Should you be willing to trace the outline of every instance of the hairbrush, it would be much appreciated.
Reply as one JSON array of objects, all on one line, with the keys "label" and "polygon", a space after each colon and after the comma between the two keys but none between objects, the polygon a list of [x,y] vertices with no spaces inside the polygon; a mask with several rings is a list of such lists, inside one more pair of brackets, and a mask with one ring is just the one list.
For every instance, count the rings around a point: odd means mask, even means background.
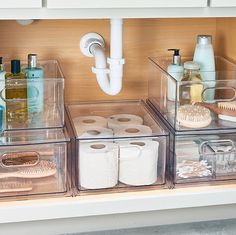
[{"label": "hairbrush", "polygon": [[18,180],[14,180],[0,181],[0,193],[16,192],[31,191],[33,186],[32,187],[32,182],[30,180],[22,179],[16,179]]},{"label": "hairbrush", "polygon": [[208,126],[211,123],[212,119],[210,114],[210,110],[202,106],[188,105],[182,105],[184,106],[180,106],[177,111],[177,121],[179,125],[190,128],[200,128]]},{"label": "hairbrush", "polygon": [[209,109],[213,112],[217,114],[218,114],[218,118],[221,119],[225,120],[230,121],[236,122],[236,101],[233,101],[229,102],[219,102],[216,104],[199,103],[195,103],[195,105],[199,105],[205,107]]},{"label": "hairbrush", "polygon": [[21,178],[42,178],[54,175],[55,173],[56,175],[56,166],[53,162],[45,160],[41,160],[36,166],[28,166],[28,168],[26,163],[25,166],[26,167],[22,167],[18,168],[18,171],[8,172],[4,173],[0,173],[0,178],[12,177]]}]

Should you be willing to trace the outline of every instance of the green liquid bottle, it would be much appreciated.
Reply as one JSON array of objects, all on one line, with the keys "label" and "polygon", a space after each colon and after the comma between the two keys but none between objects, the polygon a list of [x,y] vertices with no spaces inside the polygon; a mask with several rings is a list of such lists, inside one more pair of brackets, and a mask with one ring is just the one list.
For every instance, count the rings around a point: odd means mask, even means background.
[{"label": "green liquid bottle", "polygon": [[27,123],[28,118],[27,107],[27,86],[25,73],[22,73],[21,70],[20,60],[11,60],[11,73],[6,73],[5,77],[6,87],[6,114],[7,124],[8,128],[17,127],[23,127],[23,125]]}]

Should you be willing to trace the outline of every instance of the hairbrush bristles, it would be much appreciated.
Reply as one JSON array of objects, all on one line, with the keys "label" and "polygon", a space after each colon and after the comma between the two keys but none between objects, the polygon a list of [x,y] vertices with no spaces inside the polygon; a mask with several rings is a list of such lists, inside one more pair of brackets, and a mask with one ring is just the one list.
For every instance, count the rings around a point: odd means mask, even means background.
[{"label": "hairbrush bristles", "polygon": [[232,111],[236,111],[236,101],[233,101],[229,102],[220,102],[217,104],[219,108],[226,110]]},{"label": "hairbrush bristles", "polygon": [[56,174],[56,167],[55,163],[45,160],[41,160],[36,166],[22,167],[18,169],[19,170],[14,172],[0,173],[0,178],[12,177],[23,178],[41,178],[51,176],[55,174]]},{"label": "hairbrush bristles", "polygon": [[210,114],[210,110],[204,107],[196,105],[183,105],[178,108],[177,115],[177,120],[179,124],[180,125],[185,127],[194,128],[200,128],[208,126],[211,123],[212,119]]},{"label": "hairbrush bristles", "polygon": [[32,182],[29,180],[21,179],[17,179],[15,180],[10,180],[0,181],[0,193],[20,192],[27,191],[31,191],[33,186],[32,187]]}]

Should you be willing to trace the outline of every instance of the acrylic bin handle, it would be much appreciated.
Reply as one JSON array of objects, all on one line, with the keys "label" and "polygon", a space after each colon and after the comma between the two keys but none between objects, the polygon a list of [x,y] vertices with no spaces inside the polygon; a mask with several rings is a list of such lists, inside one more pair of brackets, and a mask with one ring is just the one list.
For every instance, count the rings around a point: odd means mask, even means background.
[{"label": "acrylic bin handle", "polygon": [[0,160],[0,166],[4,168],[14,168],[27,167],[31,167],[36,165],[39,163],[40,155],[38,152],[34,151],[22,151],[18,152],[7,152],[1,155]]}]

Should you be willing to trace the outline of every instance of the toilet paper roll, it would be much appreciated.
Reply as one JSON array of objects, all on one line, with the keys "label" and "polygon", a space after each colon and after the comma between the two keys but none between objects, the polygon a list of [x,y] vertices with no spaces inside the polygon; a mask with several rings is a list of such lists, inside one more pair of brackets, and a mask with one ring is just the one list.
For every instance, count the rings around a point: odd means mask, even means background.
[{"label": "toilet paper roll", "polygon": [[77,135],[77,137],[82,138],[97,138],[109,138],[113,137],[113,130],[111,129],[106,128],[102,127],[88,126],[84,127],[79,127],[76,129]]},{"label": "toilet paper roll", "polygon": [[113,129],[120,126],[121,125],[127,125],[131,124],[133,125],[138,124],[136,125],[141,125],[143,124],[143,120],[140,116],[129,114],[115,114],[117,115],[113,115],[109,117],[108,118],[108,127]]},{"label": "toilet paper roll", "polygon": [[117,143],[101,142],[91,142],[89,143],[81,143],[79,147],[79,182],[81,187],[85,189],[100,189],[114,187],[118,182],[118,155],[119,149]]},{"label": "toilet paper roll", "polygon": [[126,126],[120,126],[113,129],[114,131],[114,137],[118,137],[133,136],[144,136],[151,135],[152,133],[152,129],[150,127],[143,125],[128,125]]},{"label": "toilet paper roll", "polygon": [[88,126],[105,127],[107,127],[107,119],[103,117],[99,116],[78,116],[80,117],[73,118],[73,122],[76,129],[78,128],[82,128]]},{"label": "toilet paper roll", "polygon": [[154,184],[157,180],[157,175],[158,153],[159,144],[157,141],[147,140],[134,140],[120,143],[120,151],[119,174],[119,181],[125,184],[130,185],[136,186],[149,185]]}]

